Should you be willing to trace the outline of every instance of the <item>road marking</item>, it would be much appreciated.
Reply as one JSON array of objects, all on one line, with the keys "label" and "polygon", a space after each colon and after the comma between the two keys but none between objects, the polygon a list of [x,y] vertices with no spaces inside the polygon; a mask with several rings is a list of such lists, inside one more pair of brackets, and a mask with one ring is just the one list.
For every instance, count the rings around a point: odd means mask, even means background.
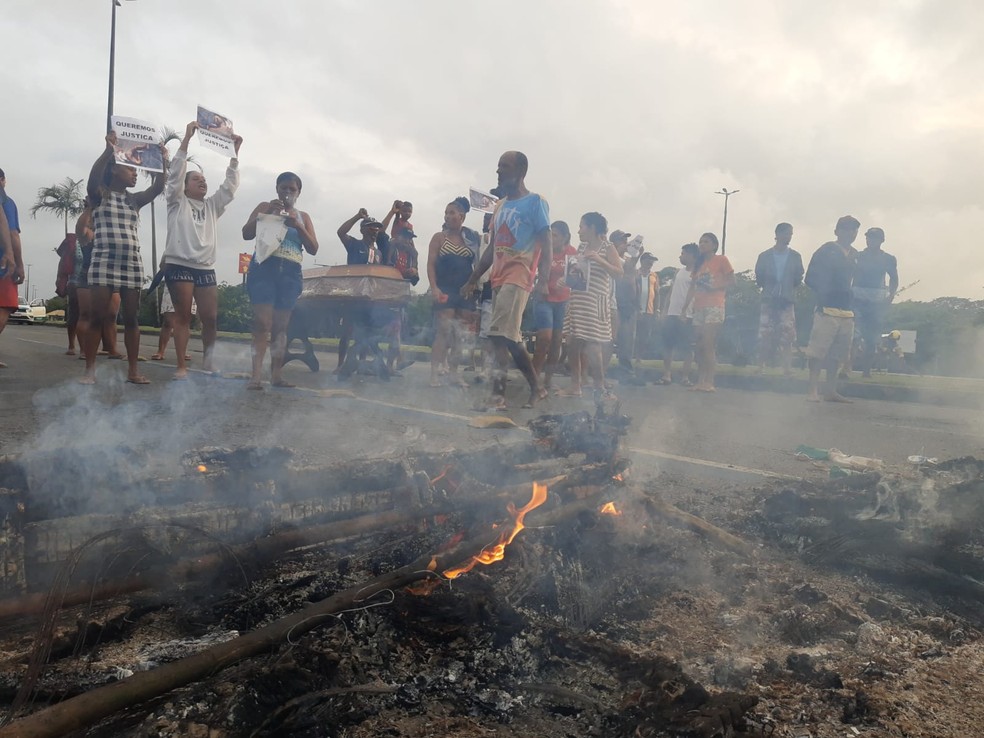
[{"label": "road marking", "polygon": [[765,470],[723,463],[692,457],[634,447],[627,447],[626,450],[632,453],[699,466],[760,476],[767,478],[794,480],[799,480],[800,477],[772,472]]},{"label": "road marking", "polygon": [[[716,462],[698,458],[634,447],[626,447],[626,451],[642,455],[725,471],[741,473],[775,479],[799,480],[796,476],[771,472],[766,470]],[[457,414],[416,407],[356,396],[355,398],[348,398],[368,403],[409,412],[421,413],[438,417],[469,422],[471,417]],[[529,433],[529,429],[517,425],[518,430]],[[317,390],[305,390],[315,394]]]}]

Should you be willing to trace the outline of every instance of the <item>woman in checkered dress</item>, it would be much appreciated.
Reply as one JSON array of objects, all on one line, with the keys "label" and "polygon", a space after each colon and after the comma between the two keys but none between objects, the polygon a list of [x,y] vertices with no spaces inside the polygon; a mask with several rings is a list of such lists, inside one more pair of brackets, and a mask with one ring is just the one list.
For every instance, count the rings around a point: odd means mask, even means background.
[{"label": "woman in checkered dress", "polygon": [[[95,358],[104,325],[115,324],[116,317],[111,306],[114,289],[120,293],[128,364],[127,382],[148,385],[149,381],[139,373],[138,356],[140,334],[137,316],[141,289],[143,285],[143,271],[138,238],[139,210],[163,191],[165,180],[163,174],[155,175],[151,186],[143,192],[132,193],[127,190],[136,184],[137,173],[135,168],[114,163],[115,133],[106,135],[106,148],[93,165],[87,184],[88,195],[95,206],[93,213],[94,233],[91,263],[88,274],[90,293],[90,323],[82,342],[86,364],[85,373],[80,383],[95,384]],[[162,144],[165,172],[167,168],[167,153]]]}]

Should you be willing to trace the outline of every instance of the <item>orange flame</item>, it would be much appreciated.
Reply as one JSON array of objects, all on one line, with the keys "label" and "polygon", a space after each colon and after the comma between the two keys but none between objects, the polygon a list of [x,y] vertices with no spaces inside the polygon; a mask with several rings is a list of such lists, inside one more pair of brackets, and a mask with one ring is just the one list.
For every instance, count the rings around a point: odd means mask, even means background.
[{"label": "orange flame", "polygon": [[615,475],[611,478],[615,481],[620,482],[624,481],[624,477],[623,477],[622,473],[620,473]]},{"label": "orange flame", "polygon": [[197,466],[197,471],[201,473],[206,473],[208,470],[206,465],[202,464],[201,464]]},{"label": "orange flame", "polygon": [[600,508],[599,512],[602,514],[617,516],[622,515],[621,511],[617,510],[613,502],[608,502]]},{"label": "orange flame", "polygon": [[462,567],[447,570],[442,574],[449,579],[453,579],[472,570],[478,564],[489,565],[503,559],[506,548],[525,527],[524,520],[527,513],[543,504],[547,498],[547,486],[534,482],[532,496],[530,502],[518,511],[511,502],[507,507],[508,512],[514,520],[512,531],[500,533],[499,540],[494,544],[485,548]]}]

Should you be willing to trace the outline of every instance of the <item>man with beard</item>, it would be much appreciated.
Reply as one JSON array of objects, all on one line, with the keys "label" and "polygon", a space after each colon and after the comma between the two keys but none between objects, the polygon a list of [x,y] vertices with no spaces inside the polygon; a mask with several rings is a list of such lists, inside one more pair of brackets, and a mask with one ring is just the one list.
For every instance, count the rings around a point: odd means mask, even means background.
[{"label": "man with beard", "polygon": [[482,275],[491,267],[491,283],[493,291],[492,312],[487,335],[495,348],[496,372],[492,385],[492,409],[506,409],[506,377],[510,355],[529,384],[530,394],[526,407],[531,407],[546,396],[528,353],[522,343],[521,320],[531,291],[535,289],[541,294],[547,294],[552,256],[548,203],[540,196],[526,189],[525,179],[528,169],[528,159],[522,152],[508,151],[500,157],[497,169],[498,184],[496,189],[501,198],[496,205],[491,228],[491,248],[486,250],[461,293],[471,298]]}]

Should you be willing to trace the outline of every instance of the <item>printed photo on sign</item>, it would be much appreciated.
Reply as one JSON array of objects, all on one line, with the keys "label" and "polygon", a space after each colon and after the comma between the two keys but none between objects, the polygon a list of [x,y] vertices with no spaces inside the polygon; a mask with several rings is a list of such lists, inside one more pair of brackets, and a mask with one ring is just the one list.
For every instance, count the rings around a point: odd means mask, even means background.
[{"label": "printed photo on sign", "polygon": [[163,172],[163,156],[160,148],[161,136],[159,127],[149,122],[131,118],[112,116],[112,127],[118,140],[114,148],[114,156],[117,163],[153,172]]},{"label": "printed photo on sign", "polygon": [[199,105],[197,111],[198,133],[199,143],[203,146],[212,150],[226,155],[232,158],[236,156],[233,138],[234,133],[232,120],[224,116],[209,110]]},{"label": "printed photo on sign", "polygon": [[564,284],[573,291],[582,292],[587,290],[588,269],[590,268],[590,264],[576,255],[572,255],[567,257],[565,269]]},{"label": "printed photo on sign", "polygon": [[473,210],[489,213],[493,212],[497,199],[490,194],[470,187],[469,194],[470,205]]}]

